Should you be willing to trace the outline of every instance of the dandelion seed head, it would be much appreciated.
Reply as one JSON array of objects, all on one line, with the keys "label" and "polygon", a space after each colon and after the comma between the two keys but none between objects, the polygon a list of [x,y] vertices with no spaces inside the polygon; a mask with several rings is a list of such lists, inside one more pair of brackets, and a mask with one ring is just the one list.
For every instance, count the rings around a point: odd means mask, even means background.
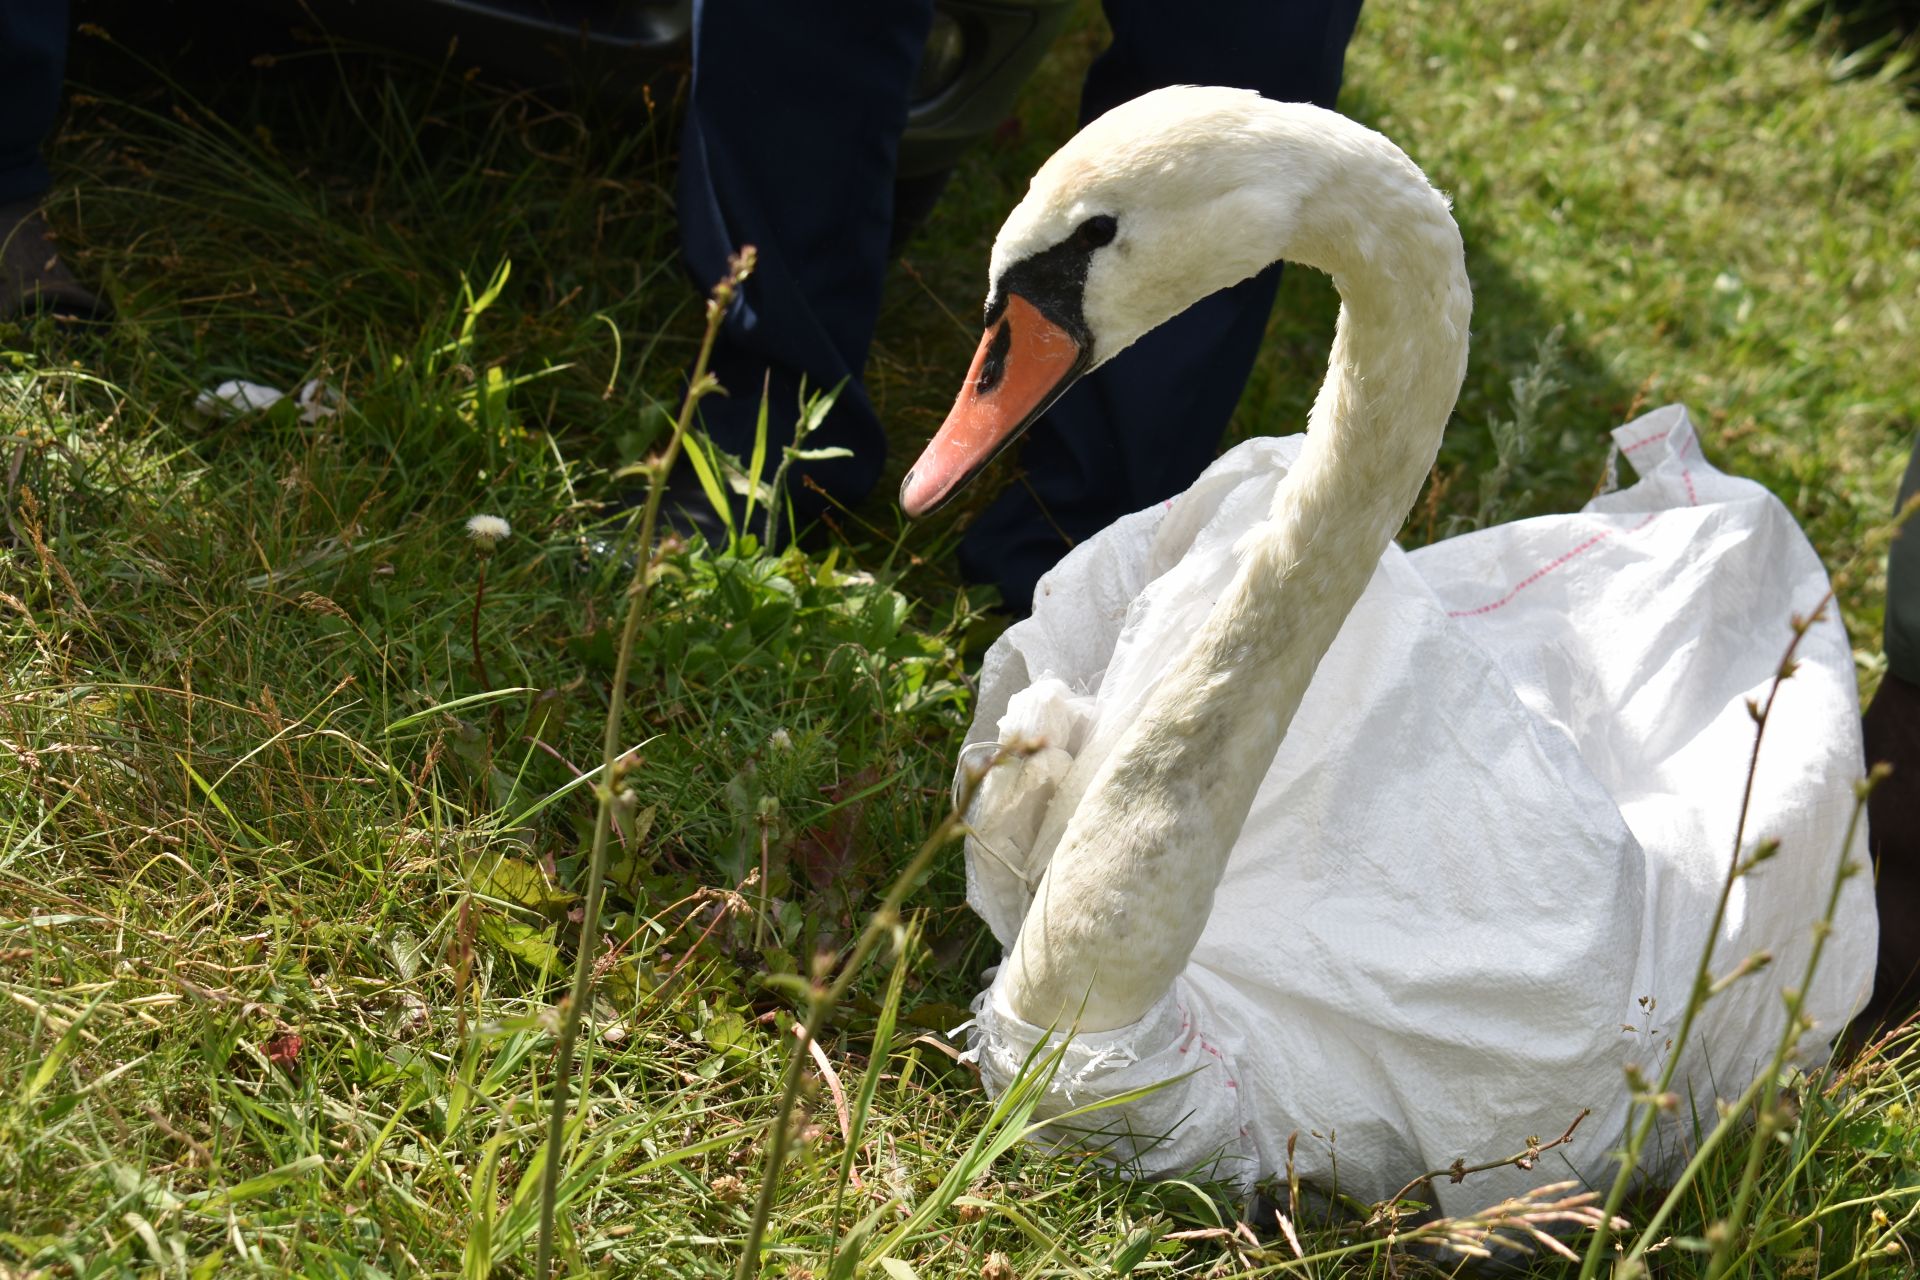
[{"label": "dandelion seed head", "polygon": [[508,521],[500,517],[487,514],[478,514],[469,518],[466,523],[466,530],[469,536],[484,549],[490,550],[494,545],[511,534],[511,527]]}]

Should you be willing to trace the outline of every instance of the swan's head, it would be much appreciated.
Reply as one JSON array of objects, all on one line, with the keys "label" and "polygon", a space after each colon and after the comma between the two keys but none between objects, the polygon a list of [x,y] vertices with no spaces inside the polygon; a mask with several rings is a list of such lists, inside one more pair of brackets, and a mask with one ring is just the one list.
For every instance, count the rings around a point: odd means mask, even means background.
[{"label": "swan's head", "polygon": [[1321,189],[1353,134],[1376,135],[1331,112],[1300,104],[1278,104],[1246,90],[1185,87],[1159,90],[1117,107],[1090,124],[1043,165],[1003,227],[992,250],[983,336],[953,410],[901,486],[901,507],[912,518],[941,506],[1076,380],[1194,302],[1256,273],[1281,256],[1298,256],[1298,212]]}]

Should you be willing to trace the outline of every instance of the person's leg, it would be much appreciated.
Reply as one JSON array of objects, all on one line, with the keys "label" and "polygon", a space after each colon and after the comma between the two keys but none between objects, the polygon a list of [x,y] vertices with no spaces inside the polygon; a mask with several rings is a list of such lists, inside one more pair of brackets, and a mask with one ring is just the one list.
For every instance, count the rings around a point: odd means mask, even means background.
[{"label": "person's leg", "polygon": [[[1183,491],[1210,462],[1257,354],[1279,278],[1277,267],[1192,307],[1080,382],[1031,428],[1022,458],[1024,474],[973,522],[961,547],[961,565],[968,578],[998,584],[1009,609],[1027,613],[1035,581],[1073,545],[1126,514]],[[1340,87],[1345,49],[1358,16],[1359,0],[1253,0],[1208,6],[1202,21],[1192,9],[1171,10],[1154,0],[1105,0],[1114,40],[1089,71],[1082,103],[1083,121],[1150,90],[1183,82],[1252,88],[1271,98],[1331,106]]]},{"label": "person's leg", "polygon": [[10,319],[38,311],[75,318],[102,318],[108,308],[73,277],[59,257],[40,206],[51,182],[41,151],[57,112],[64,71],[68,30],[66,0],[0,0],[0,319]]},{"label": "person's leg", "polygon": [[[1920,1003],[1920,516],[1916,516],[1896,536],[1889,557],[1885,639],[1888,668],[1863,722],[1867,764],[1888,763],[1894,772],[1878,786],[1869,801],[1869,839],[1875,864],[1880,936],[1875,992],[1863,1019],[1894,1022],[1911,1014]],[[1898,497],[1901,507],[1920,493],[1920,441],[1917,437]]]},{"label": "person's leg", "polygon": [[[745,457],[750,453],[763,385],[769,398],[770,468],[793,433],[801,377],[810,390],[825,391],[846,380],[833,412],[808,445],[850,448],[854,457],[799,467],[842,502],[857,502],[875,485],[884,462],[887,441],[860,380],[876,321],[887,262],[896,160],[913,81],[931,22],[932,0],[890,0],[884,6],[849,0],[803,6],[730,0],[696,0],[691,94],[681,145],[677,211],[686,260],[703,288],[724,274],[728,257],[745,244],[756,246],[759,264],[728,319],[714,357],[713,370],[728,394],[704,401],[704,424],[721,448]],[[819,508],[796,476],[792,496],[803,514]]]},{"label": "person's leg", "polygon": [[[1896,537],[1889,556],[1885,635],[1885,648],[1890,672],[1908,684],[1920,684],[1920,514],[1914,515]],[[1916,437],[1897,499],[1896,512],[1920,494],[1920,437]]]},{"label": "person's leg", "polygon": [[1345,52],[1359,15],[1361,0],[1216,0],[1202,7],[1174,10],[1159,0],[1103,0],[1114,39],[1089,70],[1082,101],[1082,123],[1088,122],[1112,107],[1158,88],[1176,84],[1221,85],[1255,90],[1274,100],[1312,102],[1331,109],[1342,83]]},{"label": "person's leg", "polygon": [[0,0],[0,206],[38,200],[52,184],[41,154],[41,147],[55,120],[64,74],[68,28],[66,0]]}]

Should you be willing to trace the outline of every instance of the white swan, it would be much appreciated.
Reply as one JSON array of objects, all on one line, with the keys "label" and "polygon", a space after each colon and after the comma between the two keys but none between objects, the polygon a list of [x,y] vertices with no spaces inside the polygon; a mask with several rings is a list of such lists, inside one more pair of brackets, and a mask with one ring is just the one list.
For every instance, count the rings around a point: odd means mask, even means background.
[{"label": "white swan", "polygon": [[[1099,118],[1042,167],[993,248],[985,335],[951,415],[902,485],[902,507],[916,516],[942,503],[1075,378],[1195,301],[1282,258],[1330,272],[1343,300],[1329,370],[1303,437],[1251,441],[1223,457],[1185,495],[1082,544],[1038,587],[1033,617],[1009,630],[987,656],[973,741],[1046,740],[1048,748],[992,774],[970,813],[969,898],[1009,948],[972,1032],[985,1082],[997,1092],[1050,1030],[1076,1029],[1043,1115],[1164,1080],[1172,1085],[1097,1115],[1113,1154],[1148,1174],[1202,1168],[1244,1180],[1285,1169],[1371,1202],[1425,1170],[1502,1157],[1593,1109],[1577,1140],[1539,1162],[1436,1188],[1443,1209],[1466,1210],[1568,1173],[1599,1183],[1626,1121],[1628,1064],[1656,1073],[1688,989],[1731,847],[1752,730],[1744,699],[1767,688],[1788,637],[1788,615],[1821,599],[1825,572],[1786,512],[1763,489],[1707,467],[1677,406],[1615,432],[1643,481],[1572,516],[1520,522],[1405,554],[1391,544],[1431,464],[1465,370],[1470,299],[1459,235],[1445,201],[1389,140],[1333,113],[1233,90],[1177,88],[1146,95]],[[1796,979],[1842,843],[1860,751],[1852,664],[1843,629],[1831,618],[1812,627],[1770,728],[1747,835],[1780,837],[1785,852],[1740,886],[1719,945],[1720,971],[1762,946]],[[1678,1079],[1710,1125],[1712,1097],[1744,1086],[1781,1031],[1778,981],[1741,982],[1710,1004]],[[1870,888],[1856,876],[1810,1000],[1798,1059],[1813,1061],[1867,993],[1876,939]],[[1666,1128],[1655,1171],[1678,1157],[1685,1115]]]}]

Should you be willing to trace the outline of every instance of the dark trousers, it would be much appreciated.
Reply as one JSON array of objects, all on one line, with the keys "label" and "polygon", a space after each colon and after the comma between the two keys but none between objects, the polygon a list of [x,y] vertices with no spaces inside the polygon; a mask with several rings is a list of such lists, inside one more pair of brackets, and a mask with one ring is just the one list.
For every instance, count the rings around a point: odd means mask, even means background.
[{"label": "dark trousers", "polygon": [[[886,457],[886,436],[860,382],[887,264],[895,161],[919,54],[931,22],[932,0],[839,1],[796,7],[742,0],[696,0],[693,87],[683,138],[678,197],[684,250],[697,281],[711,284],[736,246],[755,243],[761,263],[723,334],[715,369],[732,397],[706,401],[706,425],[721,447],[743,456],[750,451],[761,389],[768,384],[774,445],[791,436],[797,385],[848,386],[813,444],[845,447],[854,457],[816,465],[812,477],[842,502],[858,502],[877,484]],[[1022,478],[973,521],[960,548],[963,573],[999,586],[1010,609],[1027,612],[1035,581],[1071,547],[1117,518],[1182,491],[1210,463],[1259,347],[1279,276],[1277,267],[1205,301],[1152,333],[1068,392],[1027,434]],[[1184,83],[1244,86],[1272,98],[1332,106],[1361,0],[1217,0],[1201,6],[1168,6],[1155,0],[1105,0],[1115,40],[1090,69],[1082,97],[1082,120],[1155,88]]]},{"label": "dark trousers", "polygon": [[52,127],[57,110],[64,72],[68,31],[68,7],[64,0],[0,0],[0,205],[41,196],[51,184],[41,153],[41,146]]},{"label": "dark trousers", "polygon": [[[1910,518],[1896,537],[1888,555],[1885,649],[1889,671],[1911,684],[1920,684],[1920,513]],[[1898,494],[1896,511],[1920,495],[1920,437],[1916,437]]]},{"label": "dark trousers", "polygon": [[[1895,771],[1878,785],[1869,802],[1869,840],[1875,865],[1880,934],[1875,991],[1861,1021],[1891,1023],[1911,1015],[1920,1004],[1920,518],[1910,518],[1894,540],[1888,560],[1885,641],[1887,671],[1863,722],[1867,764],[1889,763]],[[1920,494],[1920,440],[1916,439],[1899,495],[1900,506]]]}]

